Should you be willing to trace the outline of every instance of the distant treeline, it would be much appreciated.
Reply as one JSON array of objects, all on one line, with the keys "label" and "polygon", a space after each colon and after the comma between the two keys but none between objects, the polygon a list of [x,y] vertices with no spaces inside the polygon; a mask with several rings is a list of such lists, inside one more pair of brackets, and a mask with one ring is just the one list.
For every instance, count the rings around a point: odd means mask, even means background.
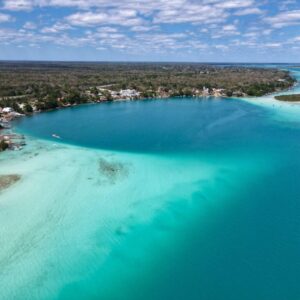
[{"label": "distant treeline", "polygon": [[300,102],[300,94],[296,94],[294,95],[286,95],[276,96],[275,98],[278,100],[283,101],[296,102]]},{"label": "distant treeline", "polygon": [[[295,82],[288,72],[275,69],[265,69],[236,66],[218,66],[193,63],[103,63],[15,62],[0,62],[0,106],[11,106],[17,111],[29,113],[34,109],[41,110],[51,109],[61,106],[91,102],[96,101],[101,95],[101,99],[112,100],[110,92],[122,89],[134,89],[140,92],[140,98],[192,96],[199,95],[204,87],[210,91],[214,89],[222,89],[222,96],[259,96],[288,88]],[[107,91],[99,92],[99,87],[108,86]]]}]

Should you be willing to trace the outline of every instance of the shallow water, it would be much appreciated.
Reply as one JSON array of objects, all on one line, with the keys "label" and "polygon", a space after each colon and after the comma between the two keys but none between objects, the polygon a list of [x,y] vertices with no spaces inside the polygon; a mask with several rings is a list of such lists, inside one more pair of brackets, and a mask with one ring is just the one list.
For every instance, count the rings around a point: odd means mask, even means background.
[{"label": "shallow water", "polygon": [[[0,175],[19,174],[22,180],[0,193],[0,299],[202,299],[217,300],[221,299],[300,300],[300,288],[298,282],[300,275],[300,158],[297,154],[300,149],[300,126],[296,116],[290,119],[261,99],[252,104],[246,101],[223,99],[171,99],[163,101],[125,102],[100,105],[91,105],[47,113],[24,119],[16,124],[16,130],[26,134],[29,145],[21,152],[7,152],[0,156]],[[61,135],[61,140],[52,139],[52,134]]]}]

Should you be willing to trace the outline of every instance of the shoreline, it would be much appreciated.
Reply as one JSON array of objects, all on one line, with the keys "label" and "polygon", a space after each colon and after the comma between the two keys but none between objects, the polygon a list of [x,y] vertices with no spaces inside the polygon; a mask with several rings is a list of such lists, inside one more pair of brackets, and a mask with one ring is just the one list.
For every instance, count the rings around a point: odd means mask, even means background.
[{"label": "shoreline", "polygon": [[[132,101],[163,100],[178,99],[185,98],[206,100],[207,99],[233,99],[242,100],[246,98],[243,96],[229,96],[221,94],[207,94],[209,95],[175,96],[160,96],[156,97],[124,98],[117,98],[110,100],[99,100],[91,101],[84,103],[79,103],[69,104],[49,109],[35,111],[31,113],[27,113],[21,114],[13,111],[7,114],[0,113],[0,153],[6,150],[21,150],[26,144],[24,136],[20,137],[21,142],[17,143],[13,143],[12,139],[15,138],[16,134],[12,128],[12,123],[18,118],[32,116],[42,113],[52,112],[58,110],[79,107],[85,105],[94,105],[106,103],[130,102]],[[275,101],[282,102],[291,103],[288,101],[280,101],[275,98],[275,94],[291,91],[299,86],[299,82],[295,76],[290,76],[295,80],[293,84],[289,88],[283,89],[279,91],[275,91],[258,97],[254,96],[247,96],[246,99],[257,99],[272,96],[274,96]],[[53,132],[52,137],[60,140],[60,137]],[[292,73],[290,70],[288,74],[292,75]],[[290,102],[296,104],[296,102]],[[2,126],[5,124],[5,127]]]},{"label": "shoreline", "polygon": [[291,101],[281,101],[276,99],[276,96],[282,96],[300,94],[300,73],[297,69],[297,71],[290,71],[291,75],[295,78],[296,81],[292,88],[284,91],[255,99],[245,98],[239,100],[258,106],[268,109],[272,113],[272,118],[278,122],[284,122],[287,126],[287,124],[291,124],[288,126],[295,126],[295,122],[299,122],[300,108],[300,103]]}]

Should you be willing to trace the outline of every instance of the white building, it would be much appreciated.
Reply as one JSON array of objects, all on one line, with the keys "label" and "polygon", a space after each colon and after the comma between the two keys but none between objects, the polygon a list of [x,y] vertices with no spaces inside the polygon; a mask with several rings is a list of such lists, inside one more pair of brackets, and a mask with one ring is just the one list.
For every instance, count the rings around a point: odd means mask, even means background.
[{"label": "white building", "polygon": [[121,90],[120,92],[120,96],[123,97],[128,98],[132,98],[139,97],[140,95],[140,93],[133,89],[127,89],[125,90]]},{"label": "white building", "polygon": [[209,94],[209,88],[206,88],[204,85],[202,93],[204,97],[205,96],[209,96],[210,92]]},{"label": "white building", "polygon": [[2,109],[2,113],[10,113],[14,111],[11,107],[6,107]]}]

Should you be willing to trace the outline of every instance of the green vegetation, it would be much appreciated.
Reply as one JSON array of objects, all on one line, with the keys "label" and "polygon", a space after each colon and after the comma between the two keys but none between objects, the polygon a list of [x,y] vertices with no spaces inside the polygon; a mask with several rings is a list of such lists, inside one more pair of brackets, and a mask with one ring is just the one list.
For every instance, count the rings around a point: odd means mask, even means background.
[{"label": "green vegetation", "polygon": [[0,62],[0,107],[11,107],[17,112],[29,114],[35,111],[40,111],[84,103],[113,100],[120,98],[118,92],[127,88],[137,92],[133,99],[141,98],[162,97],[199,96],[205,95],[222,96],[259,96],[288,88],[294,84],[294,80],[288,72],[275,69],[265,69],[236,66],[219,66],[188,63],[96,63],[22,62]]},{"label": "green vegetation", "polygon": [[281,101],[296,102],[300,102],[300,94],[296,94],[294,95],[283,95],[274,97],[276,98],[276,99]]}]

